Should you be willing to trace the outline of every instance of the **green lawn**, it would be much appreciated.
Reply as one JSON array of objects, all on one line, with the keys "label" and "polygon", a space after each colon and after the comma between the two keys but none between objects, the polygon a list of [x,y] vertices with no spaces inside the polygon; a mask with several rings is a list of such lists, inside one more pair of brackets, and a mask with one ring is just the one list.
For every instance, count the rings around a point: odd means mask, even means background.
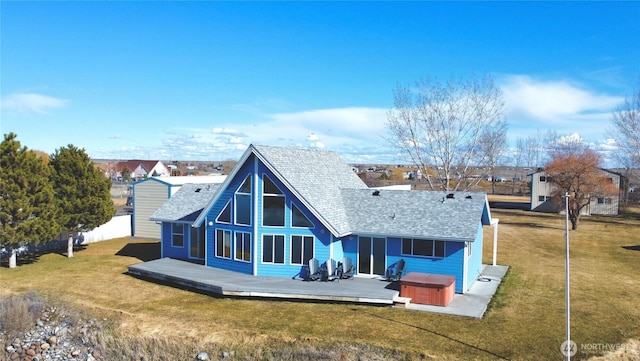
[{"label": "green lawn", "polygon": [[[22,293],[31,290],[116,322],[120,333],[136,337],[196,340],[202,345],[214,344],[232,349],[245,350],[283,347],[290,344],[329,349],[336,344],[370,345],[398,358],[477,359],[562,360],[559,348],[565,337],[565,283],[564,216],[525,212],[493,210],[493,218],[500,218],[498,262],[511,267],[485,317],[481,320],[384,307],[218,298],[140,280],[125,274],[128,266],[146,258],[140,251],[154,250],[153,242],[139,239],[119,239],[92,244],[76,252],[72,260],[56,253],[42,255],[15,269],[0,268],[0,294]],[[630,339],[640,339],[640,267],[640,215],[629,217],[583,217],[578,231],[571,232],[571,251],[572,339],[578,344],[623,343]],[[485,231],[484,263],[491,263],[493,231],[490,226]],[[583,359],[593,355],[579,351],[574,359]]]}]

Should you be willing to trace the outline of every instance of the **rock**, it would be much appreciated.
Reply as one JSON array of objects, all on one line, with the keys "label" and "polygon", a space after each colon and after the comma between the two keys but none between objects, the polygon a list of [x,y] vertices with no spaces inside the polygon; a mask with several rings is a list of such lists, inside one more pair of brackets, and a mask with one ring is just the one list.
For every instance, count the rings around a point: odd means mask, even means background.
[{"label": "rock", "polygon": [[196,360],[201,361],[205,361],[209,360],[209,357],[207,353],[206,352],[202,352],[197,355]]},{"label": "rock", "polygon": [[50,348],[50,344],[48,343],[44,343],[39,347],[43,350],[48,350]]},{"label": "rock", "polygon": [[55,336],[50,336],[48,340],[48,343],[51,345],[56,345],[57,343],[57,336],[53,335]]},{"label": "rock", "polygon": [[39,327],[43,327],[44,326],[44,322],[40,319],[37,319],[36,321],[36,325]]},{"label": "rock", "polygon": [[94,358],[99,358],[101,357],[101,353],[100,349],[94,349],[91,354]]}]

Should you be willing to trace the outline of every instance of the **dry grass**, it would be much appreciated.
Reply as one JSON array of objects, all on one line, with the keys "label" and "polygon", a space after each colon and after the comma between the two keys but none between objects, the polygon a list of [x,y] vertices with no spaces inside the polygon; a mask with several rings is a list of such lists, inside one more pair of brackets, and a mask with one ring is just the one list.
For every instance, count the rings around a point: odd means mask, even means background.
[{"label": "dry grass", "polygon": [[[203,345],[211,344],[257,358],[271,358],[277,350],[288,349],[328,350],[334,347],[369,347],[389,358],[424,359],[561,359],[560,346],[565,337],[564,274],[564,220],[563,216],[516,211],[493,211],[493,217],[500,218],[498,262],[512,267],[484,319],[479,320],[382,307],[218,298],[140,280],[126,275],[127,266],[152,256],[130,250],[153,250],[154,242],[135,239],[118,239],[89,245],[86,249],[77,251],[71,260],[55,253],[43,255],[13,270],[0,268],[1,294],[21,293],[34,290],[117,322],[119,333],[154,340],[172,339],[197,340]],[[572,339],[577,343],[621,343],[640,338],[640,311],[638,304],[640,245],[640,211],[630,217],[584,217],[578,231],[571,232]],[[492,228],[485,228],[485,263],[491,260]],[[582,359],[595,355],[579,354],[574,359]]]},{"label": "dry grass", "polygon": [[43,305],[41,300],[35,292],[28,292],[21,295],[11,295],[0,299],[0,330],[11,339],[31,329],[35,323],[38,315]]},{"label": "dry grass", "polygon": [[489,194],[487,199],[491,202],[508,202],[527,203],[531,201],[530,196],[523,196],[505,195],[493,194]]},{"label": "dry grass", "polygon": [[113,202],[115,207],[121,207],[126,205],[127,199],[126,197],[122,197],[118,198],[111,198]]}]

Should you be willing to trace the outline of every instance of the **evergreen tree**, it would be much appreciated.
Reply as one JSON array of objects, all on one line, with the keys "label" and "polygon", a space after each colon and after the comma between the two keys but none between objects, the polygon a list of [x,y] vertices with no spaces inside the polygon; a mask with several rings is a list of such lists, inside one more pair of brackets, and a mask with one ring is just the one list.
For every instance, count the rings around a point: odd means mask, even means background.
[{"label": "evergreen tree", "polygon": [[10,268],[16,268],[16,253],[17,249],[30,243],[35,244],[50,242],[59,232],[60,228],[56,221],[58,213],[51,184],[49,180],[49,169],[46,165],[46,160],[41,158],[33,151],[21,146],[15,133],[4,134],[4,140],[0,145],[0,248],[5,247],[10,254],[9,263]]},{"label": "evergreen tree", "polygon": [[94,165],[85,151],[72,145],[58,149],[51,156],[50,165],[52,169],[51,176],[55,196],[61,210],[59,222],[63,229],[69,232],[68,249],[68,257],[73,257],[73,238],[75,233],[90,230],[107,222],[115,215],[115,209],[110,196],[111,180],[103,176],[101,172]]}]

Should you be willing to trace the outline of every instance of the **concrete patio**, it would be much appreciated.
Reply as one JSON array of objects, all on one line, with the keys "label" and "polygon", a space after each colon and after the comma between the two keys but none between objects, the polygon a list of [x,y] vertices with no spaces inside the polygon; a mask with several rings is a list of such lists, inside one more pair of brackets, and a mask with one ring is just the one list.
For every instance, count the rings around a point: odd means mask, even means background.
[{"label": "concrete patio", "polygon": [[316,281],[306,282],[300,279],[291,279],[254,276],[232,272],[169,258],[163,258],[129,266],[128,274],[152,281],[158,281],[172,285],[223,296],[299,300],[307,300],[371,304],[376,305],[392,305],[414,310],[481,318],[486,310],[488,304],[509,267],[503,266],[485,266],[479,278],[466,294],[456,294],[447,307],[413,304],[399,297],[399,284],[382,280],[378,278],[355,277],[351,279],[327,282]]}]

